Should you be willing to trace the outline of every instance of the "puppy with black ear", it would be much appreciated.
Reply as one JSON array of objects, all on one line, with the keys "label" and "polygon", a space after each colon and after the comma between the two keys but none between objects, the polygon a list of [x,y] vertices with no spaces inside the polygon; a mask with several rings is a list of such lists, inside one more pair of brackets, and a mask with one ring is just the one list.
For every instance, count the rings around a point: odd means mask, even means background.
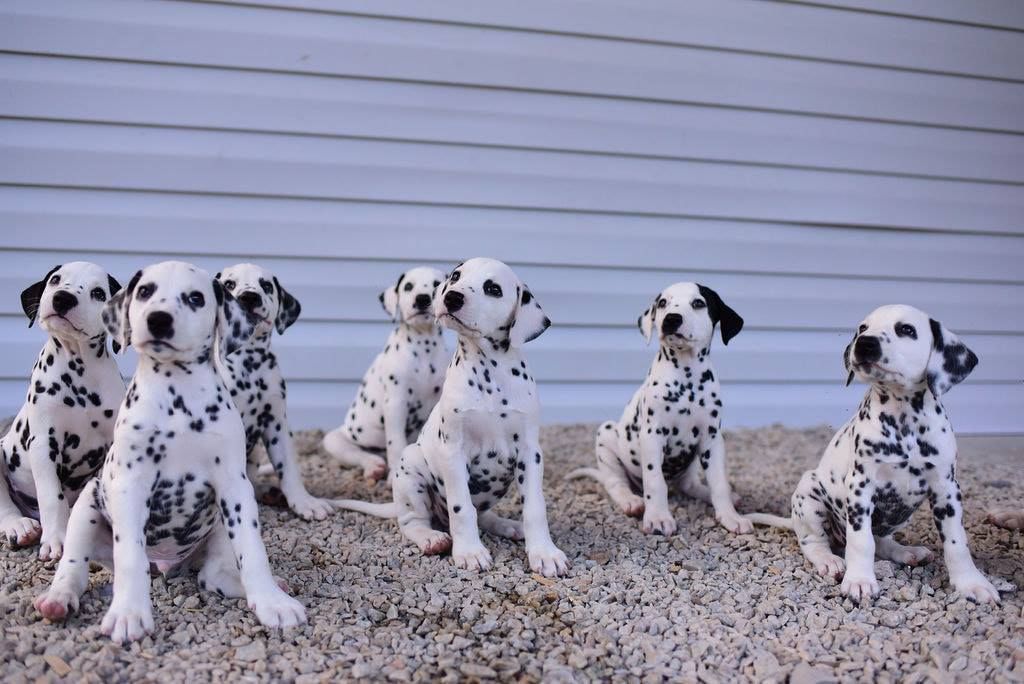
[{"label": "puppy with black ear", "polygon": [[118,415],[113,441],[100,476],[89,481],[73,508],[68,527],[68,543],[49,590],[34,601],[40,614],[51,620],[65,618],[88,586],[89,561],[112,565],[114,576],[113,600],[102,622],[102,631],[118,642],[137,640],[154,629],[150,595],[150,566],[164,573],[184,564],[200,564],[199,585],[227,597],[244,597],[263,625],[284,628],[305,621],[304,607],[285,593],[271,574],[261,535],[254,490],[246,474],[245,432],[238,411],[214,361],[217,350],[229,356],[242,347],[256,326],[230,293],[208,273],[190,264],[172,261],[150,266],[136,273],[126,288],[112,298],[104,311],[104,324],[123,346],[132,345],[139,355],[139,363]]},{"label": "puppy with black ear", "polygon": [[60,558],[64,546],[70,510],[88,480],[99,470],[112,439],[115,417],[125,389],[119,370],[107,349],[107,332],[100,317],[105,303],[121,289],[117,281],[99,266],[86,262],[73,262],[56,267],[22,293],[21,300],[30,328],[36,320],[49,336],[32,370],[26,401],[0,444],[2,459],[0,466],[0,534],[16,547],[41,542],[39,557],[44,560]]},{"label": "puppy with black ear", "polygon": [[395,470],[405,446],[414,441],[440,395],[446,367],[450,357],[433,311],[435,290],[446,277],[440,270],[428,267],[416,267],[400,275],[396,283],[382,291],[379,297],[382,306],[396,323],[383,350],[378,354],[365,374],[343,424],[324,436],[323,448],[345,466],[361,468],[365,477],[372,483]]},{"label": "puppy with black ear", "polygon": [[686,494],[712,504],[717,520],[732,533],[752,532],[752,523],[736,512],[726,472],[725,447],[721,429],[722,402],[719,383],[711,366],[710,353],[715,327],[719,326],[724,345],[742,330],[743,319],[711,289],[697,283],[685,282],[666,287],[640,316],[637,323],[647,342],[656,334],[661,346],[642,386],[635,392],[618,422],[607,421],[599,427],[595,447],[597,467],[578,469],[567,477],[589,476],[599,481],[619,508],[628,515],[642,518],[642,532],[672,535],[677,526],[668,504],[668,487],[673,484]]},{"label": "puppy with black ear", "polygon": [[[952,586],[967,597],[980,602],[999,602],[999,593],[973,563],[963,523],[963,505],[956,475],[956,438],[940,397],[971,374],[979,358],[949,330],[920,310],[904,305],[887,305],[874,310],[862,322],[842,355],[850,383],[854,377],[870,385],[858,410],[830,441],[817,468],[804,473],[792,498],[792,510],[790,518],[759,514],[748,516],[756,523],[794,529],[806,559],[824,576],[842,577],[841,591],[856,601],[867,601],[880,590],[873,568],[876,557],[913,566],[931,561],[932,553],[928,548],[899,544],[892,536],[925,500],[931,509],[942,543]],[[832,547],[845,547],[845,558],[833,554]]]},{"label": "puppy with black ear", "polygon": [[240,350],[223,358],[224,378],[234,402],[240,412],[245,430],[248,459],[247,472],[254,481],[257,468],[255,446],[262,441],[275,472],[280,480],[281,490],[290,509],[302,518],[322,520],[334,510],[329,501],[310,495],[303,482],[287,416],[286,386],[277,358],[271,348],[272,336],[275,330],[282,335],[298,318],[302,309],[299,301],[283,288],[273,274],[258,265],[243,263],[226,268],[215,276],[226,291],[232,295],[249,316],[257,321],[254,334],[240,346]]}]

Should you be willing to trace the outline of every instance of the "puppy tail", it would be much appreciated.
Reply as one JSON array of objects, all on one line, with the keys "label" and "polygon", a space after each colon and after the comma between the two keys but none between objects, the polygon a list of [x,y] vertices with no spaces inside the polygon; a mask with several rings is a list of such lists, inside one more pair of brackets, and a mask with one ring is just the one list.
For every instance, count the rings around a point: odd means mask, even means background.
[{"label": "puppy tail", "polygon": [[331,504],[337,508],[356,511],[365,514],[381,518],[390,519],[394,519],[398,517],[398,512],[397,505],[393,502],[377,503],[351,499],[332,499]]},{"label": "puppy tail", "polygon": [[761,513],[749,513],[744,516],[755,524],[765,525],[793,530],[793,522],[792,517],[788,517],[784,518],[779,516]]},{"label": "puppy tail", "polygon": [[568,480],[586,477],[594,479],[600,482],[601,478],[600,472],[596,468],[586,467],[582,467],[567,473],[563,478]]}]

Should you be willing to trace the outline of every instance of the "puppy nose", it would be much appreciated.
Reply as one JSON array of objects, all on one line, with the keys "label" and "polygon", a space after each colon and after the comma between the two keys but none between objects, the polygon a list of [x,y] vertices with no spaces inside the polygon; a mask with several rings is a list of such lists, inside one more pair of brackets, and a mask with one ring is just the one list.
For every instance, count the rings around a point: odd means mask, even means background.
[{"label": "puppy nose", "polygon": [[862,336],[857,339],[854,349],[856,359],[860,361],[869,363],[878,361],[882,354],[880,341],[877,337],[871,336]]},{"label": "puppy nose", "polygon": [[147,327],[155,339],[166,339],[173,336],[173,318],[169,313],[160,311],[150,313],[147,317]]},{"label": "puppy nose", "polygon": [[459,310],[464,306],[465,298],[462,293],[454,291],[450,291],[445,294],[443,301],[446,307],[449,312],[455,312]]},{"label": "puppy nose", "polygon": [[661,328],[663,333],[668,334],[672,334],[678,331],[682,324],[683,320],[682,316],[677,313],[669,313],[664,317]]},{"label": "puppy nose", "polygon": [[416,296],[414,302],[415,308],[419,310],[426,310],[430,306],[431,302],[431,296],[427,294],[420,294]]},{"label": "puppy nose", "polygon": [[237,296],[237,300],[244,309],[251,312],[260,307],[263,302],[261,295],[253,291],[246,291]]},{"label": "puppy nose", "polygon": [[53,308],[59,315],[63,315],[78,304],[78,300],[76,296],[64,290],[55,293],[52,300]]}]

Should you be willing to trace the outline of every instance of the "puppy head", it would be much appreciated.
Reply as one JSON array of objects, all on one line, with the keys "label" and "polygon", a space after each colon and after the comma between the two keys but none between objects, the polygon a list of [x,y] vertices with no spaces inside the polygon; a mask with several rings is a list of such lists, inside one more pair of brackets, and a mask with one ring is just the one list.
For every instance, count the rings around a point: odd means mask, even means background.
[{"label": "puppy head", "polygon": [[73,262],[53,268],[39,281],[26,288],[21,295],[22,306],[31,326],[37,320],[45,331],[58,338],[88,339],[106,333],[101,317],[105,303],[121,289],[120,284],[102,268],[95,264],[87,262]]},{"label": "puppy head", "polygon": [[656,330],[662,343],[673,348],[701,350],[710,347],[716,324],[720,325],[723,343],[727,344],[743,328],[743,319],[721,299],[714,290],[694,282],[682,282],[669,286],[656,297],[651,305],[638,317],[638,326],[648,343]]},{"label": "puppy head", "polygon": [[270,335],[275,327],[281,334],[297,320],[301,312],[301,306],[298,300],[285,290],[274,275],[263,267],[248,263],[241,263],[227,268],[215,276],[226,292],[232,296],[251,318],[257,320],[255,334],[258,338]]},{"label": "puppy head", "polygon": [[550,321],[535,298],[526,286],[505,263],[489,258],[474,258],[459,264],[443,282],[438,292],[433,311],[439,323],[453,330],[460,336],[490,341],[494,349],[506,350],[510,347],[519,347],[541,335],[550,325]]},{"label": "puppy head", "polygon": [[445,279],[445,274],[437,269],[429,267],[418,267],[409,270],[400,275],[395,284],[382,291],[378,297],[382,306],[395,322],[406,323],[415,328],[428,328],[435,324],[433,308],[435,291]]},{"label": "puppy head", "polygon": [[150,266],[136,273],[127,286],[108,301],[103,313],[103,321],[111,335],[124,346],[131,345],[142,355],[161,361],[187,361],[202,360],[211,356],[215,341],[219,341],[221,353],[229,354],[237,350],[253,333],[256,321],[250,318],[230,293],[205,271],[191,264],[174,261],[167,261]]},{"label": "puppy head", "polygon": [[853,338],[844,351],[844,364],[848,372],[847,385],[854,377],[871,384],[914,390],[926,385],[937,398],[967,377],[977,365],[978,357],[951,332],[940,323],[916,308],[904,305],[887,305],[876,309],[863,320]]}]

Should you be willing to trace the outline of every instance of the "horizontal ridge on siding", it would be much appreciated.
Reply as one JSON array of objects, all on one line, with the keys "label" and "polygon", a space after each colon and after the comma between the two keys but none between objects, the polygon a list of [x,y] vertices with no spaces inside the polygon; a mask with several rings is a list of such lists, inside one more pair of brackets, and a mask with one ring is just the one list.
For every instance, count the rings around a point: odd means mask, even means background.
[{"label": "horizontal ridge on siding", "polygon": [[855,11],[868,11],[887,16],[908,17],[992,28],[1002,30],[1024,31],[1024,6],[1017,0],[818,0],[771,0],[777,2],[843,9]]},{"label": "horizontal ridge on siding", "polygon": [[[900,20],[863,13],[838,13],[832,9],[796,4],[771,4],[755,0],[688,0],[684,4],[671,0],[599,2],[523,0],[512,3],[494,3],[460,0],[432,3],[413,0],[218,0],[219,4],[371,16],[530,31],[721,50],[875,66],[1019,80],[1024,77],[1024,44],[1012,33],[954,25],[938,27],[910,19]],[[970,50],[935,50],[936,44],[973,46]],[[793,41],[793,34],[801,36],[799,42]]]},{"label": "horizontal ridge on siding", "polygon": [[6,27],[0,46],[5,51],[124,60],[433,83],[445,83],[669,102],[703,103],[720,106],[1022,133],[1023,85],[1013,83],[686,48],[349,16],[336,16],[201,3],[149,3],[58,0],[44,5],[26,0],[10,0],[0,8],[0,19]]}]

